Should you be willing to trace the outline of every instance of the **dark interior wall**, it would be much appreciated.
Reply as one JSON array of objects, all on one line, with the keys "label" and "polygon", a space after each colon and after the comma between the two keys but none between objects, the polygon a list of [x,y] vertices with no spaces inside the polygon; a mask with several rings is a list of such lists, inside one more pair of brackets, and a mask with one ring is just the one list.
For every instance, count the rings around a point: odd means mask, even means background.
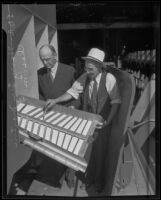
[{"label": "dark interior wall", "polygon": [[109,57],[117,56],[121,54],[121,49],[122,51],[123,46],[126,46],[126,50],[127,52],[131,52],[143,50],[151,49],[155,48],[155,42],[154,33],[154,29],[152,28],[147,28],[145,29],[124,29],[110,30],[109,33],[109,38],[107,43],[106,46],[109,46]]},{"label": "dark interior wall", "polygon": [[136,51],[148,49],[151,49],[155,48],[154,45],[154,29],[152,28],[148,28],[144,29],[129,29],[131,30],[126,29],[122,31],[120,31],[120,37],[121,41],[120,43],[121,45],[125,44],[127,46],[127,50],[130,52],[132,51]]},{"label": "dark interior wall", "polygon": [[104,49],[103,48],[103,34],[102,30],[66,30],[62,31],[58,30],[58,38],[59,60],[64,63],[69,64],[75,63],[75,58],[81,58],[81,57],[86,55],[91,47],[96,47]]},{"label": "dark interior wall", "polygon": [[76,57],[80,57],[83,54],[84,50],[88,45],[88,41],[86,35],[87,35],[86,30],[82,31],[70,31],[66,30],[68,31],[58,31],[58,41],[59,57],[59,61],[68,64],[75,63],[75,59]]},{"label": "dark interior wall", "polygon": [[67,64],[75,63],[75,58],[77,57],[79,58],[86,55],[91,47],[97,47],[103,49],[106,53],[106,59],[104,60],[113,60],[114,56],[118,57],[121,53],[122,48],[125,44],[126,48],[126,51],[129,52],[151,49],[155,48],[154,41],[155,41],[154,34],[154,28],[138,29],[132,28],[134,29],[116,29],[104,30],[100,29],[80,30],[58,30],[58,34],[59,56],[60,62],[63,62]]}]

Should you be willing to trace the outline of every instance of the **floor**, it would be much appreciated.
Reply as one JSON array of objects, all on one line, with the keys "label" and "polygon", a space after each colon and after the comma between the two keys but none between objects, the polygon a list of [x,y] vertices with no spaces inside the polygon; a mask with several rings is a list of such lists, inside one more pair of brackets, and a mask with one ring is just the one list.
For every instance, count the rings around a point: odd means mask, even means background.
[{"label": "floor", "polygon": [[[64,180],[61,188],[55,188],[47,185],[41,182],[34,180],[28,192],[28,195],[38,195],[42,196],[40,195],[47,196],[74,196],[74,188],[69,188]],[[80,186],[81,182],[79,180],[78,182],[78,187],[76,196],[88,196],[87,192],[83,189],[80,188]]]},{"label": "floor", "polygon": [[[79,180],[76,181],[76,188],[69,188],[67,185],[65,180],[63,180],[61,188],[51,187],[53,186],[48,185],[37,180],[34,180],[31,185],[29,189],[27,194],[20,190],[18,190],[17,195],[21,195],[38,196],[73,196],[82,197],[95,196],[99,196],[99,194],[96,194],[93,189],[92,186],[87,192],[84,187],[82,189],[82,182]],[[126,187],[119,190],[117,192],[115,195],[116,196],[136,195],[138,195],[137,187],[136,186],[134,173],[133,172],[130,184],[129,183]]]},{"label": "floor", "polygon": [[[51,186],[38,180],[34,180],[30,186],[28,191],[27,194],[23,191],[18,188],[17,189],[17,195],[21,195],[38,196],[70,196],[84,197],[93,196],[97,196],[99,195],[95,193],[93,188],[92,187],[87,191],[83,188],[81,186],[81,181],[79,180],[76,181],[76,186],[78,187],[73,188],[69,188],[67,185],[65,180],[63,180],[61,188]],[[141,180],[140,178],[141,176],[141,172],[139,168],[139,167],[136,166],[138,170],[136,174],[133,170],[133,172],[131,178],[131,179],[126,187],[120,189],[118,186],[118,188],[113,195],[117,196],[136,195],[146,195],[148,194],[144,192],[146,192],[149,190],[145,190],[145,187]],[[152,161],[150,163],[152,171],[154,167],[155,170],[155,166],[153,166],[155,163],[155,152],[153,156],[155,144],[153,140],[150,140],[150,151],[151,149],[149,156]],[[137,173],[137,177],[139,177],[140,182],[137,182],[136,179],[137,179],[136,176]]]},{"label": "floor", "polygon": [[[22,191],[19,189],[18,188],[17,195],[42,196],[71,196],[83,197],[94,196],[99,196],[99,195],[95,193],[93,188],[92,187],[87,191],[86,192],[85,188],[80,187],[82,186],[82,182],[78,179],[75,178],[76,186],[75,188],[69,188],[65,180],[62,181],[62,185],[61,188],[55,187],[52,186],[37,180],[34,180],[30,186],[30,187],[27,194],[26,194]],[[123,188],[119,189],[121,188],[117,187],[118,189],[115,190],[115,194],[112,195],[117,196],[136,195],[147,195],[147,192],[150,190],[147,190],[147,186],[144,183],[141,171],[140,172],[140,167],[136,165],[136,168],[137,172],[133,170],[132,173],[131,179],[127,185]],[[139,180],[138,178],[139,176]]]}]

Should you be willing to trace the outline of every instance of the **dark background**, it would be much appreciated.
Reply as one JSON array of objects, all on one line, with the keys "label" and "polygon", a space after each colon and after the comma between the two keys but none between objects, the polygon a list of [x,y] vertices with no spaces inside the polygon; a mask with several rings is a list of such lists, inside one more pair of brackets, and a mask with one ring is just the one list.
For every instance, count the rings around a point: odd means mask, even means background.
[{"label": "dark background", "polygon": [[[158,22],[160,13],[159,12],[159,2],[143,2],[135,1],[128,2],[114,2],[86,3],[88,4],[82,3],[56,4],[57,18],[58,42],[59,55],[60,61],[69,64],[74,64],[76,57],[80,58],[81,56],[85,56],[91,47],[97,47],[103,49],[106,53],[106,60],[112,60],[120,55],[123,47],[126,46],[126,52],[130,52],[142,50],[150,50],[156,48],[156,44],[155,37],[156,28],[155,24]],[[87,28],[81,28],[81,24],[86,25]],[[69,24],[68,28],[63,28],[65,27],[61,25],[66,25]],[[95,25],[92,29],[90,26],[91,23]]]}]

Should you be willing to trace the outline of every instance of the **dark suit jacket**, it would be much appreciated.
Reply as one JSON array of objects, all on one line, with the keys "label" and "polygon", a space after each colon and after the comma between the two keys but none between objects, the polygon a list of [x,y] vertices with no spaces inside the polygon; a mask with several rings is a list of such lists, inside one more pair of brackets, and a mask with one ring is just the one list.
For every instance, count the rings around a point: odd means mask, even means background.
[{"label": "dark suit jacket", "polygon": [[60,96],[68,90],[72,85],[75,79],[74,77],[75,75],[75,69],[72,67],[71,66],[60,63],[59,62],[55,78],[53,84],[52,82],[49,78],[47,74],[47,69],[44,67],[39,69],[38,72],[38,81],[39,93],[39,97],[41,100],[54,99]]}]

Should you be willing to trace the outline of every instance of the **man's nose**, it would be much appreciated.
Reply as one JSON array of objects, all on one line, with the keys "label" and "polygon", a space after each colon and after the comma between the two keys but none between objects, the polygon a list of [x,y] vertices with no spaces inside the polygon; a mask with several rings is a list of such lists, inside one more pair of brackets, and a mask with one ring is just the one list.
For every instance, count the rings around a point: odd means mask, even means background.
[{"label": "man's nose", "polygon": [[47,61],[45,59],[44,62],[45,66],[47,63]]}]

